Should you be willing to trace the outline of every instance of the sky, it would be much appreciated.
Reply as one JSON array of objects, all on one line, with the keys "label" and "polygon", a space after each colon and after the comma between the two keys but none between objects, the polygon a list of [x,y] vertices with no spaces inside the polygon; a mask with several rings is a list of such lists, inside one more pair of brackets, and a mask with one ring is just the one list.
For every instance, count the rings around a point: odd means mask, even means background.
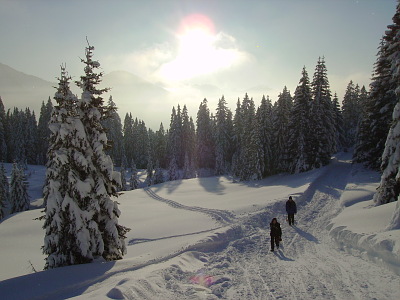
[{"label": "sky", "polygon": [[[269,95],[274,102],[285,85],[293,94],[301,76],[301,69],[305,66],[311,79],[319,57],[324,55],[332,92],[342,98],[349,81],[368,86],[376,57],[379,41],[394,15],[396,0],[247,0],[138,0],[134,1],[78,0],[65,1],[57,0],[0,0],[0,62],[20,71],[54,82],[60,71],[60,63],[66,63],[68,72],[76,79],[83,74],[83,66],[80,61],[87,43],[86,36],[95,49],[95,59],[99,60],[105,74],[120,70],[129,72],[169,92],[171,99],[163,101],[169,105],[187,104],[191,115],[195,117],[200,101],[207,96],[211,111],[215,110],[218,99],[223,95],[234,110],[238,97],[242,99],[246,92],[258,105],[263,95]],[[136,101],[114,100],[123,112],[130,111],[134,114]]]}]

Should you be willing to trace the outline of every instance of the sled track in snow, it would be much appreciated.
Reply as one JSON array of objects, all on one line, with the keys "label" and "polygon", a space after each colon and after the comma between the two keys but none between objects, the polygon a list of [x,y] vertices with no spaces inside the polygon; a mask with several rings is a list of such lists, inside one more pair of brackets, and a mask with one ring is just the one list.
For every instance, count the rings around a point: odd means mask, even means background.
[{"label": "sled track in snow", "polygon": [[224,210],[212,209],[205,208],[194,206],[189,206],[181,204],[175,201],[164,198],[158,195],[148,187],[143,189],[149,196],[155,200],[165,203],[174,208],[180,209],[207,214],[208,215],[219,222],[225,225],[231,224],[235,218],[234,214]]}]

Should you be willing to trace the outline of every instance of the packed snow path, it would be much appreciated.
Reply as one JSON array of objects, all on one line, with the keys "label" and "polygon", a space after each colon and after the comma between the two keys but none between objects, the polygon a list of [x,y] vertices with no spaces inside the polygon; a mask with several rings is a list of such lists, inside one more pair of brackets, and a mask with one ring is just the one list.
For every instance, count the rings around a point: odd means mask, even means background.
[{"label": "packed snow path", "polygon": [[235,218],[234,214],[224,210],[210,209],[194,206],[187,206],[179,203],[172,200],[166,199],[158,195],[149,187],[144,189],[147,194],[152,198],[159,201],[163,202],[173,207],[178,209],[182,209],[195,212],[203,213],[208,215],[219,222],[226,225],[232,223],[233,219]]},{"label": "packed snow path", "polygon": [[[386,269],[367,260],[347,254],[338,247],[330,238],[327,227],[330,221],[340,210],[338,201],[346,185],[351,166],[351,161],[334,161],[301,197],[297,198],[298,208],[295,227],[290,227],[286,222],[286,215],[282,214],[283,210],[274,205],[271,211],[267,211],[262,215],[267,218],[277,217],[281,224],[283,232],[283,241],[278,251],[270,252],[269,229],[265,225],[262,229],[250,221],[254,226],[241,226],[246,228],[242,238],[234,241],[222,252],[204,254],[208,257],[202,259],[208,262],[202,272],[219,280],[214,284],[204,290],[192,291],[185,287],[185,276],[177,276],[169,281],[171,298],[188,299],[400,299],[400,282],[398,276]],[[276,210],[282,212],[275,215]],[[169,273],[174,273],[172,268]]]}]

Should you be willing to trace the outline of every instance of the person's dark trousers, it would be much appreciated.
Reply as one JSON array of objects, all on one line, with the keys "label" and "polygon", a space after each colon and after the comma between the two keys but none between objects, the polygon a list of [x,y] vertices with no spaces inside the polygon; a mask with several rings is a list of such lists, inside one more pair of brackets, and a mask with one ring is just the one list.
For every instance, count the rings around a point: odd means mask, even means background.
[{"label": "person's dark trousers", "polygon": [[288,214],[288,219],[289,225],[294,225],[294,214]]},{"label": "person's dark trousers", "polygon": [[274,248],[274,246],[275,244],[278,249],[279,247],[279,237],[271,236],[271,249],[273,252]]}]

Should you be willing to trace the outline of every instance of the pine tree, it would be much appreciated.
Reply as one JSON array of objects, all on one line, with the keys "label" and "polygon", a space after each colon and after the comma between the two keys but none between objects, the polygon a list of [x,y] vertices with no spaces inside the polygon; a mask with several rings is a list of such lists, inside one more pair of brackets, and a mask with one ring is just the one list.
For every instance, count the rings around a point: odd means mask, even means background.
[{"label": "pine tree", "polygon": [[135,163],[132,163],[132,170],[130,180],[130,184],[131,190],[134,190],[139,188],[140,182],[138,176],[138,171],[137,171]]},{"label": "pine tree", "polygon": [[121,191],[125,191],[127,190],[126,171],[124,166],[125,165],[121,166],[120,170],[121,178],[121,185],[120,189]]},{"label": "pine tree", "polygon": [[296,89],[294,97],[294,103],[290,114],[288,140],[289,171],[292,173],[298,173],[307,171],[311,169],[311,167],[308,163],[308,159],[307,155],[308,151],[307,146],[308,136],[311,130],[309,126],[310,114],[311,93],[311,89],[308,74],[304,66],[303,67],[302,76]]},{"label": "pine tree", "polygon": [[46,162],[46,153],[49,146],[49,141],[50,133],[49,124],[53,107],[50,97],[45,105],[43,100],[39,117],[37,133],[37,163],[43,166]]},{"label": "pine tree", "polygon": [[261,142],[261,135],[260,137],[261,132],[258,126],[257,120],[254,116],[252,123],[249,139],[249,143],[245,145],[244,152],[246,160],[246,166],[245,170],[242,174],[241,180],[259,180],[263,178],[264,165],[263,160],[264,155],[263,148]]},{"label": "pine tree", "polygon": [[163,171],[159,165],[159,163],[157,159],[155,166],[154,178],[153,179],[153,184],[159,184],[165,182]]},{"label": "pine tree", "polygon": [[188,156],[188,160],[191,161],[195,159],[196,143],[196,136],[195,127],[193,121],[193,119],[188,115],[188,111],[186,105],[184,105],[182,112],[182,136],[181,138],[182,142],[182,146],[183,164],[185,164],[185,159],[186,153]]},{"label": "pine tree", "polygon": [[124,146],[121,120],[117,112],[117,108],[115,103],[111,95],[108,101],[108,106],[110,109],[104,120],[102,120],[102,124],[106,131],[109,144],[110,144],[109,150],[107,152],[111,157],[116,166],[122,166],[122,157],[124,154]]},{"label": "pine tree", "polygon": [[242,143],[243,129],[244,127],[242,123],[243,123],[241,110],[241,103],[239,97],[236,105],[235,114],[233,121],[233,137],[232,141],[234,152],[233,151],[232,162],[232,175],[238,177],[240,176],[241,168],[241,163],[240,159],[242,154],[242,145],[245,143]]},{"label": "pine tree", "polygon": [[343,149],[345,145],[345,140],[344,125],[343,116],[340,107],[339,101],[336,92],[333,99],[332,98],[333,111],[333,115],[335,131],[336,132],[335,139],[336,151],[343,150]]},{"label": "pine tree", "polygon": [[178,167],[177,164],[175,156],[172,156],[172,158],[169,165],[168,170],[168,181],[173,181],[179,179]]},{"label": "pine tree", "polygon": [[[178,104],[178,111],[175,110],[175,107],[172,108],[170,127],[168,135],[168,150],[169,154],[168,156],[171,165],[172,160],[175,160],[176,166],[179,170],[180,165],[182,148],[182,122],[180,110],[180,106]],[[183,161],[181,166],[183,168]]]},{"label": "pine tree", "polygon": [[212,121],[208,107],[206,98],[201,103],[197,115],[197,130],[196,134],[197,156],[197,162],[199,170],[201,170],[199,175],[201,176],[208,175],[214,171],[215,165],[215,144],[213,136],[212,125]]},{"label": "pine tree", "polygon": [[31,113],[29,108],[26,108],[25,112],[24,129],[24,143],[25,155],[27,164],[37,164],[37,158],[38,160],[37,153],[37,127],[35,113],[33,112]]},{"label": "pine tree", "polygon": [[134,142],[134,159],[137,164],[138,168],[141,169],[147,168],[148,164],[149,152],[148,148],[149,142],[149,138],[148,131],[146,127],[145,122],[141,120],[137,121],[135,121],[134,128],[133,126],[135,139]]},{"label": "pine tree", "polygon": [[7,161],[7,150],[6,131],[6,126],[5,121],[6,123],[6,117],[4,105],[0,96],[0,161],[4,162]]},{"label": "pine tree", "polygon": [[191,174],[190,163],[189,158],[187,152],[185,155],[185,158],[183,170],[183,174],[182,178],[184,179],[188,179],[192,178],[191,176],[192,172]]},{"label": "pine tree", "polygon": [[[152,157],[149,153],[148,162],[146,173],[147,174],[145,182],[147,186],[149,186],[153,185],[154,179],[154,167]],[[150,153],[150,150],[149,151]]]},{"label": "pine tree", "polygon": [[2,162],[0,169],[0,219],[2,219],[7,213],[7,209],[9,206],[10,197],[9,186],[8,180],[6,175],[6,171],[3,163]]},{"label": "pine tree", "polygon": [[312,87],[312,98],[310,110],[310,128],[313,128],[309,143],[309,160],[308,164],[313,168],[317,168],[326,165],[330,162],[331,155],[336,148],[335,141],[336,134],[334,124],[333,105],[331,99],[331,95],[324,58],[319,58],[311,85]]},{"label": "pine tree", "polygon": [[45,237],[43,249],[43,253],[47,255],[45,269],[49,269],[73,264],[88,263],[101,251],[104,246],[97,224],[94,219],[95,213],[90,206],[89,202],[92,185],[86,178],[89,171],[88,162],[85,156],[86,149],[90,147],[76,106],[78,100],[71,92],[69,86],[70,78],[62,65],[57,91],[54,97],[56,103],[53,109],[49,125],[51,132],[47,157],[46,183],[44,188],[45,214],[45,222],[43,227],[45,231]]},{"label": "pine tree", "polygon": [[[388,229],[400,229],[400,203],[399,199],[400,193],[400,113],[400,41],[400,3],[397,4],[396,12],[393,18],[393,24],[388,27],[391,32],[386,34],[389,36],[393,36],[394,38],[388,41],[388,49],[390,49],[387,57],[390,62],[391,80],[395,88],[395,94],[397,101],[392,117],[392,123],[387,138],[384,151],[382,157],[382,163],[381,167],[383,171],[380,184],[374,197],[377,204],[382,204],[394,201],[397,201],[396,209],[390,222]],[[389,89],[393,86],[390,85],[386,87]]]},{"label": "pine tree", "polygon": [[242,127],[240,141],[241,140],[239,161],[236,167],[239,168],[238,176],[241,181],[260,179],[262,178],[262,171],[261,160],[263,156],[263,150],[261,144],[260,132],[258,127],[258,123],[255,114],[255,107],[253,99],[249,97],[246,92],[240,108],[240,118]]},{"label": "pine tree", "polygon": [[155,156],[158,160],[161,168],[167,168],[167,134],[166,134],[162,123],[161,123],[158,131],[156,131],[155,144]]},{"label": "pine tree", "polygon": [[13,163],[13,166],[11,174],[10,195],[11,209],[11,213],[21,212],[24,211],[29,210],[30,203],[28,194],[27,189],[28,191],[28,182],[26,181],[26,177],[23,170],[19,167],[17,163]]},{"label": "pine tree", "polygon": [[98,89],[97,86],[101,81],[102,73],[94,73],[100,66],[99,62],[92,59],[94,47],[89,45],[86,49],[85,58],[80,60],[85,64],[84,71],[85,75],[81,76],[81,80],[76,82],[78,86],[82,89],[82,95],[78,104],[84,130],[90,147],[85,154],[91,161],[89,165],[89,172],[85,179],[93,184],[88,197],[90,209],[94,213],[95,220],[101,233],[104,249],[101,247],[94,251],[94,255],[100,255],[107,260],[112,260],[121,259],[126,252],[125,235],[128,229],[118,224],[118,219],[121,214],[116,201],[111,200],[111,196],[118,197],[117,189],[120,184],[120,174],[113,171],[113,164],[110,156],[106,155],[105,151],[107,147],[107,137],[101,122],[105,115],[108,115],[113,108],[104,105],[101,95],[109,89]]},{"label": "pine tree", "polygon": [[231,160],[230,149],[231,151],[232,138],[233,132],[231,132],[230,123],[231,122],[230,118],[231,114],[225,100],[224,96],[222,96],[218,103],[216,114],[216,119],[215,142],[215,159],[216,157],[215,174],[220,175],[227,174],[230,166]]},{"label": "pine tree", "polygon": [[14,108],[13,112],[8,112],[7,122],[9,126],[9,135],[7,144],[9,148],[7,152],[8,154],[8,161],[16,161],[22,165],[26,163],[25,134],[24,129],[25,131],[25,113],[16,108]]},{"label": "pine tree", "polygon": [[[132,115],[127,113],[124,120],[123,132],[123,136],[124,154],[128,162],[131,163],[134,159],[134,146],[135,142],[133,127],[133,122]],[[126,167],[133,167],[130,165],[126,165]]]},{"label": "pine tree", "polygon": [[386,141],[392,119],[392,113],[397,100],[395,93],[395,89],[396,83],[392,80],[391,73],[391,65],[390,54],[392,50],[391,43],[395,34],[392,29],[395,29],[390,27],[380,45],[377,60],[375,64],[372,81],[370,85],[370,91],[369,96],[365,104],[365,111],[359,127],[356,145],[353,158],[353,162],[359,162],[372,169],[379,170],[382,162],[381,158],[384,151]]},{"label": "pine tree", "polygon": [[344,127],[346,138],[346,147],[352,147],[355,143],[356,134],[358,127],[362,114],[362,109],[360,103],[360,94],[359,90],[358,85],[354,85],[353,81],[350,82],[347,87],[342,104]]},{"label": "pine tree", "polygon": [[256,116],[257,116],[259,131],[260,129],[260,140],[262,149],[264,156],[262,159],[262,163],[263,177],[274,174],[273,173],[273,118],[272,105],[271,101],[267,95],[267,99],[264,95],[257,110]]},{"label": "pine tree", "polygon": [[274,126],[274,157],[275,167],[274,165],[275,172],[284,172],[288,171],[289,165],[288,149],[289,133],[289,124],[290,112],[292,108],[292,98],[289,91],[286,86],[285,86],[282,92],[279,96],[276,105],[274,115],[275,115]]}]

